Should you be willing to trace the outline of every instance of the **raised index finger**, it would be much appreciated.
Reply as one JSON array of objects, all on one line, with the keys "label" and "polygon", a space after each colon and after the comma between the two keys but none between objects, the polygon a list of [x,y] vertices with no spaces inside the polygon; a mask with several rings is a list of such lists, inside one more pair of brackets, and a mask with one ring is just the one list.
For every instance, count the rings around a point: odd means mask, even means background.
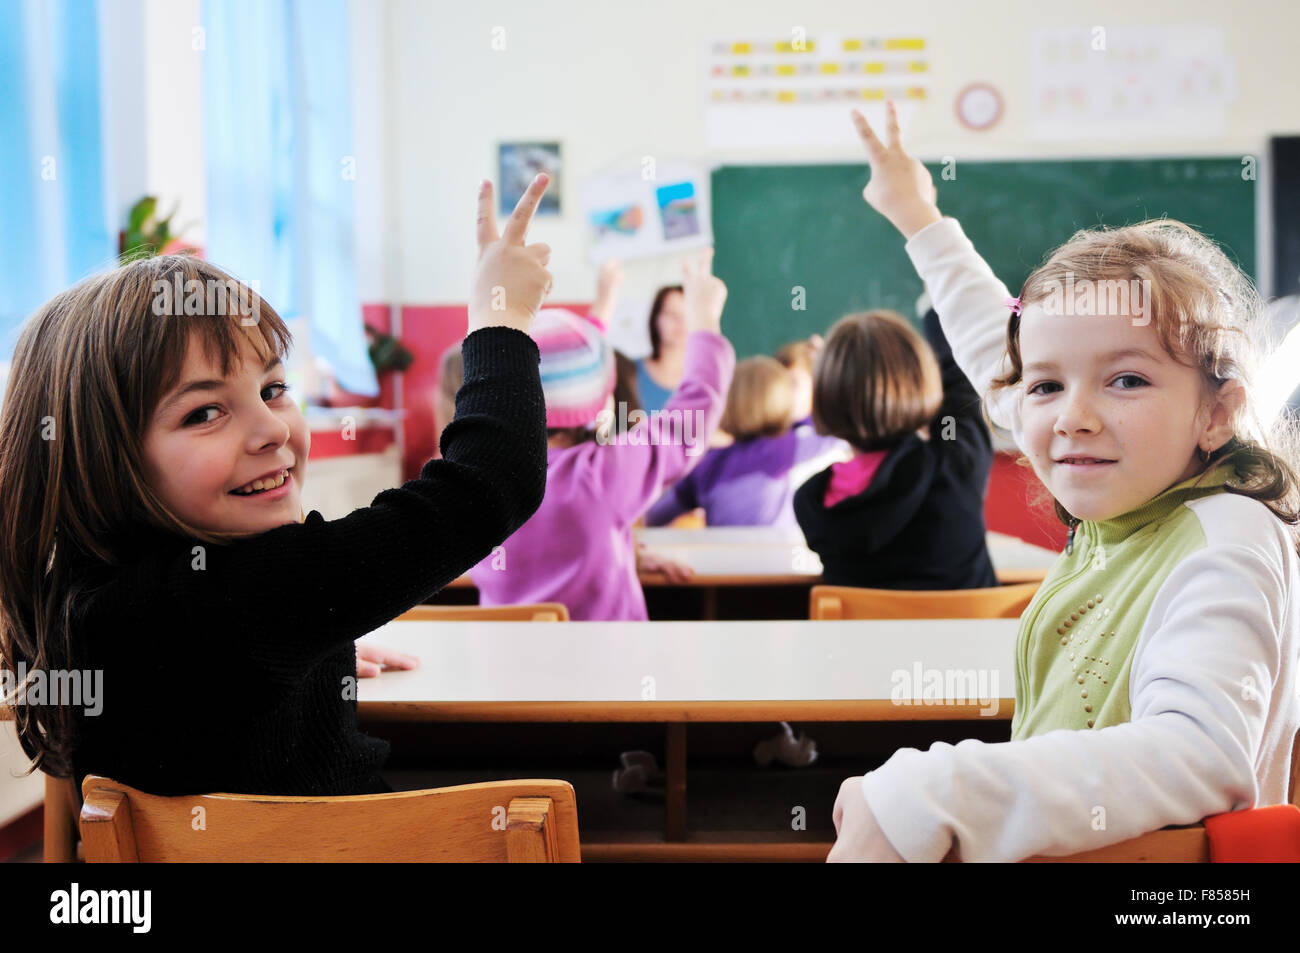
[{"label": "raised index finger", "polygon": [[892,100],[887,100],[886,107],[887,118],[886,127],[888,145],[891,149],[898,147],[900,142],[900,131],[896,108]]},{"label": "raised index finger", "polygon": [[504,230],[503,238],[509,243],[522,245],[529,225],[549,182],[548,176],[544,173],[539,173],[530,184],[519,200]]},{"label": "raised index finger", "polygon": [[478,197],[477,220],[477,242],[481,250],[486,245],[497,240],[498,236],[495,219],[493,190],[489,181],[485,180],[480,185]]},{"label": "raised index finger", "polygon": [[876,160],[883,156],[886,150],[865,118],[856,108],[851,113],[855,127],[867,150],[870,159]]},{"label": "raised index finger", "polygon": [[703,276],[707,276],[712,275],[712,262],[714,255],[714,246],[707,246],[701,250],[698,260],[698,273]]}]

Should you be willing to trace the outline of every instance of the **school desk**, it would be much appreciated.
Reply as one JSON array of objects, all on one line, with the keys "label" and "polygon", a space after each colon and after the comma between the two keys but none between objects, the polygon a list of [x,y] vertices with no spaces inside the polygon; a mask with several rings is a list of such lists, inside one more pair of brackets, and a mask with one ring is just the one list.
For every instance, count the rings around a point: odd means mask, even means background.
[{"label": "school desk", "polygon": [[470,623],[392,622],[364,638],[420,658],[418,669],[390,672],[358,682],[358,717],[381,736],[383,723],[662,723],[666,733],[666,812],[663,836],[601,834],[598,843],[584,835],[585,859],[823,859],[831,846],[757,832],[708,833],[687,831],[687,725],[694,723],[765,721],[887,723],[926,721],[1009,721],[1014,701],[1016,619],[812,622]]},{"label": "school desk", "polygon": [[[800,529],[771,527],[716,527],[701,529],[639,528],[635,535],[658,555],[692,567],[694,576],[678,583],[657,572],[640,574],[651,619],[803,619],[807,617],[810,587],[821,582],[822,567],[818,556],[807,548]],[[986,537],[992,563],[1004,583],[1039,579],[1060,554],[1014,537],[989,531]],[[464,590],[474,590],[470,577],[464,576],[450,584],[450,598],[459,598]]]}]

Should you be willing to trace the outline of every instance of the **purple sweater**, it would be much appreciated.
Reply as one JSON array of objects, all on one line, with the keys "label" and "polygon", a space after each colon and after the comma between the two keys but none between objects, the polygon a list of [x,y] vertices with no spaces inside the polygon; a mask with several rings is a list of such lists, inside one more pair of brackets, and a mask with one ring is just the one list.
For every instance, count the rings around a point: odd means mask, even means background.
[{"label": "purple sweater", "polygon": [[707,524],[711,526],[797,526],[792,504],[794,488],[789,482],[789,471],[796,464],[836,450],[842,442],[837,438],[819,435],[809,421],[802,421],[780,436],[757,438],[710,450],[700,465],[683,478],[649,510],[646,520],[648,526],[665,525],[683,513],[698,507],[705,508]]},{"label": "purple sweater", "polygon": [[585,621],[646,620],[645,598],[637,574],[632,527],[669,484],[685,475],[702,459],[708,440],[719,424],[735,364],[734,348],[722,335],[697,330],[687,338],[683,380],[661,412],[636,425],[610,445],[591,440],[569,448],[548,450],[547,489],[540,509],[504,543],[469,573],[479,592],[482,606],[550,602],[564,603],[572,619]]}]

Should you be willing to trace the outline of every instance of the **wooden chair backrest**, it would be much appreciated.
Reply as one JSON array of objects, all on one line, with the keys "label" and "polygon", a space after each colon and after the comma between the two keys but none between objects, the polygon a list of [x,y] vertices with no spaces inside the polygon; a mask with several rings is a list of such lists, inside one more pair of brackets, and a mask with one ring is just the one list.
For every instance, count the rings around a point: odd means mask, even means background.
[{"label": "wooden chair backrest", "polygon": [[1021,583],[1041,583],[1046,577],[1049,570],[1045,569],[996,569],[995,573],[998,583],[1003,586]]},{"label": "wooden chair backrest", "polygon": [[415,791],[353,796],[307,797],[218,794],[166,797],[148,794],[111,780],[91,775],[85,778],[80,825],[86,862],[423,862],[579,862],[580,854],[575,794],[569,782],[558,780],[508,780]]},{"label": "wooden chair backrest", "polygon": [[439,606],[425,605],[414,607],[397,617],[396,621],[519,621],[558,622],[569,621],[570,617],[566,606],[559,603],[541,603],[537,604],[487,607],[479,606]]},{"label": "wooden chair backrest", "polygon": [[[1153,832],[1093,851],[1061,857],[1034,856],[1026,862],[1185,862],[1206,863],[1210,861],[1209,840],[1205,828],[1199,824],[1191,827],[1168,828]],[[1300,729],[1293,739],[1287,802],[1300,807]]]},{"label": "wooden chair backrest", "polygon": [[1038,581],[987,588],[963,590],[896,590],[833,586],[813,586],[810,595],[810,620],[981,618],[1019,618],[1039,588]]}]

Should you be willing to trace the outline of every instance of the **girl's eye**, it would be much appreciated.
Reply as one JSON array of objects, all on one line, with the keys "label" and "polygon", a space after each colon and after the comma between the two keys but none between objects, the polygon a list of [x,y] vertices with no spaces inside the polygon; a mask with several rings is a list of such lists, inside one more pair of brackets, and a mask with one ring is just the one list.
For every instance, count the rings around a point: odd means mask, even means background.
[{"label": "girl's eye", "polygon": [[209,405],[196,410],[185,418],[182,425],[187,426],[212,422],[209,420],[195,419],[200,415],[210,410],[217,410],[216,405]]},{"label": "girl's eye", "polygon": [[[202,415],[211,410],[219,410],[218,405],[208,405],[196,410],[186,417],[182,426],[189,426],[213,422],[211,419],[197,419]],[[263,394],[271,390],[278,389],[279,393],[272,397],[263,399],[272,400],[285,396],[290,388],[286,383],[276,382],[262,389]]]},{"label": "girl's eye", "polygon": [[[1034,385],[1025,392],[1030,395],[1045,395],[1048,393],[1053,393],[1061,388],[1057,382],[1049,381],[1044,381]],[[1052,390],[1044,390],[1044,388],[1051,388]]]},{"label": "girl's eye", "polygon": [[1136,382],[1125,386],[1121,386],[1120,389],[1136,389],[1148,385],[1148,382],[1143,378],[1135,374],[1126,374],[1117,378],[1113,383],[1118,384],[1123,381]]}]

